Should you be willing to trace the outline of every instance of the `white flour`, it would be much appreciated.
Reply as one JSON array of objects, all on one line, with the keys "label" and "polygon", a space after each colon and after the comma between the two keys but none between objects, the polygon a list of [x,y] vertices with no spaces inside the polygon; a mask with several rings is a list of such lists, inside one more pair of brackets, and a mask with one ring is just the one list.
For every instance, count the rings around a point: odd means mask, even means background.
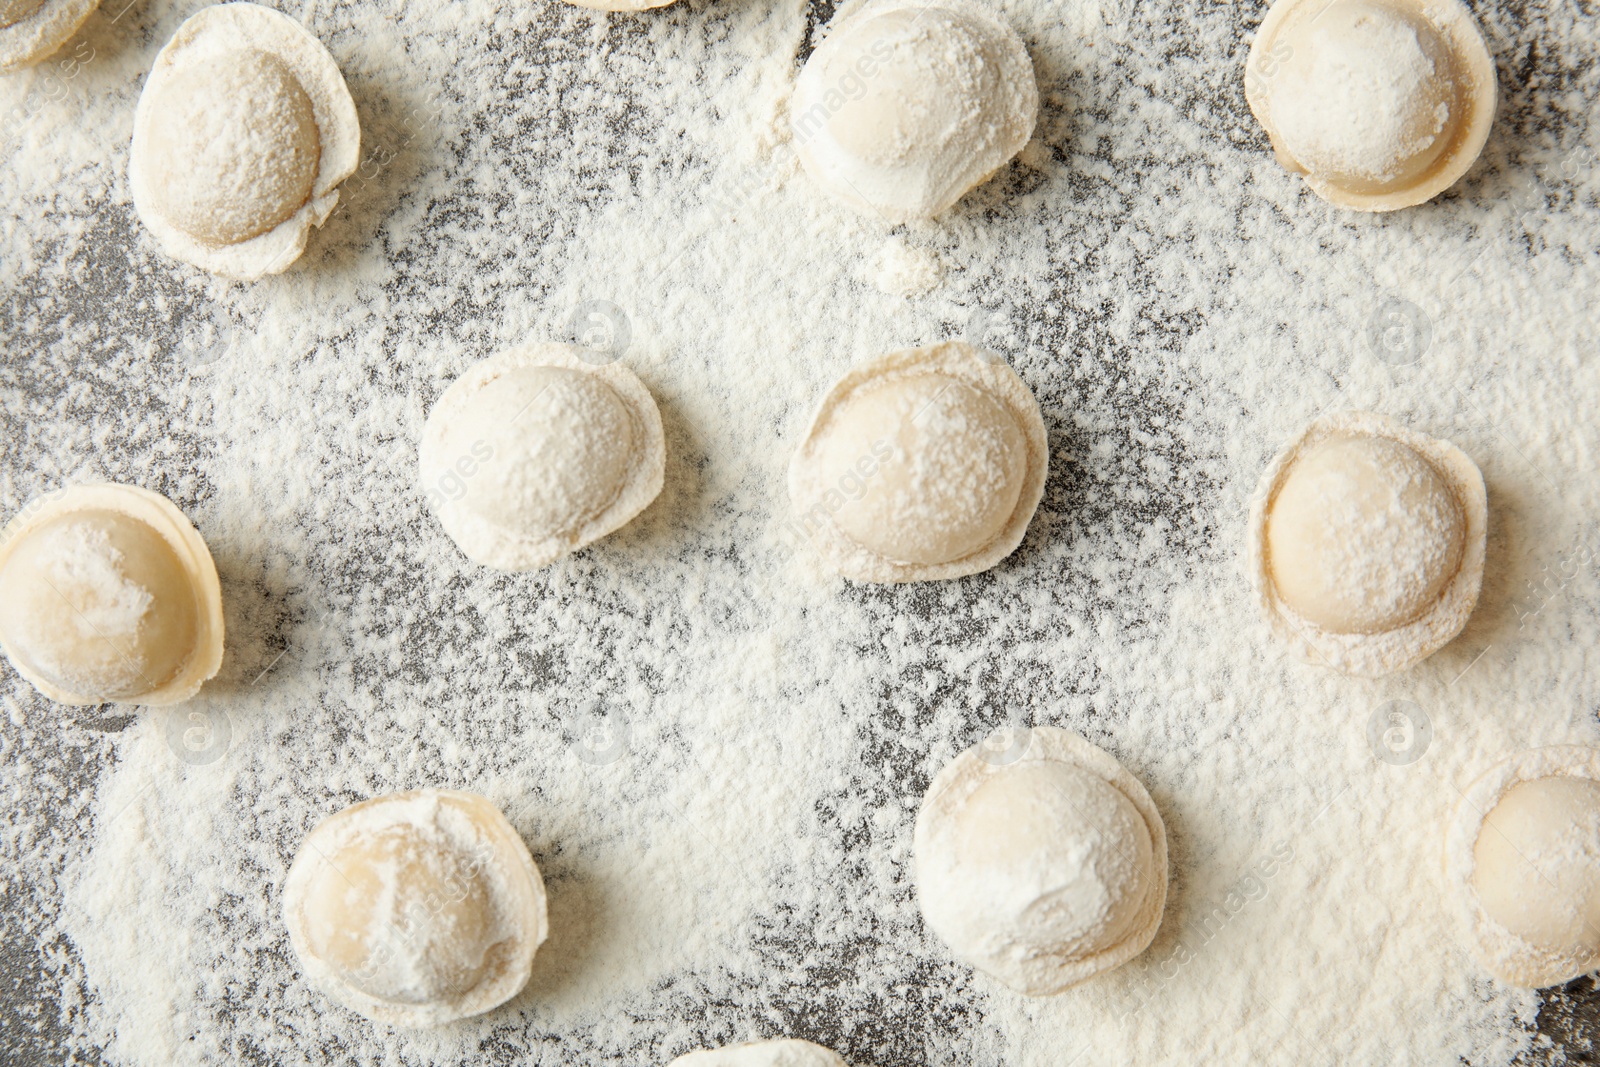
[{"label": "white flour", "polygon": [[[112,477],[167,492],[205,533],[223,578],[229,656],[218,679],[180,709],[77,719],[4,672],[4,932],[26,980],[0,1043],[112,1063],[650,1064],[731,1040],[795,1035],[838,1049],[853,1066],[1164,1063],[1499,1064],[1554,1055],[1531,1029],[1541,1001],[1482,975],[1441,899],[1440,836],[1460,788],[1502,756],[1531,744],[1599,743],[1595,547],[1600,186],[1588,114],[1600,90],[1600,22],[1580,0],[1475,5],[1500,64],[1504,106],[1482,164],[1440,203],[1383,217],[1336,213],[1278,167],[1243,102],[1242,69],[1254,5],[1003,3],[1034,55],[1045,111],[1020,161],[907,242],[942,268],[935,288],[866,282],[900,236],[812,189],[782,142],[785,96],[810,33],[802,5],[699,1],[613,19],[555,4],[312,2],[285,8],[329,45],[362,112],[364,164],[294,270],[247,287],[208,279],[166,260],[132,217],[125,174],[134,100],[154,53],[197,3],[109,1],[50,66],[1,80],[0,326],[4,513],[65,480]],[[1024,1000],[954,962],[919,922],[909,870],[912,817],[936,768],[995,727],[1014,720],[1065,725],[1108,750],[1149,786],[1171,835],[1173,887],[1155,944],[1128,966],[1051,1000]],[[1272,642],[1239,559],[1249,495],[1269,457],[1325,408],[1371,408],[1458,443],[1484,470],[1492,514],[1485,591],[1465,634],[1411,672],[1369,683],[1301,664]],[[991,573],[906,588],[844,585],[782,535],[787,457],[822,392],[855,360],[956,335],[1002,351],[1039,398],[1051,433],[1052,477],[1024,545]],[[424,784],[477,790],[503,805],[548,879],[551,929],[528,989],[504,1010],[438,1032],[388,1031],[334,1006],[301,981],[279,914],[286,865],[313,824],[354,800]],[[641,518],[574,559],[526,576],[471,566],[425,510],[414,451],[426,410],[475,359],[594,321],[589,301],[618,307],[608,340],[656,394],[667,429],[667,488]]]},{"label": "white flour", "polygon": [[1381,20],[1368,11],[1338,19],[1331,16],[1315,30],[1324,44],[1295,64],[1293,50],[1308,51],[1307,37],[1286,33],[1283,48],[1291,54],[1281,82],[1270,91],[1270,119],[1283,137],[1291,155],[1315,173],[1341,175],[1376,184],[1395,182],[1404,176],[1404,168],[1434,146],[1452,118],[1448,47],[1404,19]]}]

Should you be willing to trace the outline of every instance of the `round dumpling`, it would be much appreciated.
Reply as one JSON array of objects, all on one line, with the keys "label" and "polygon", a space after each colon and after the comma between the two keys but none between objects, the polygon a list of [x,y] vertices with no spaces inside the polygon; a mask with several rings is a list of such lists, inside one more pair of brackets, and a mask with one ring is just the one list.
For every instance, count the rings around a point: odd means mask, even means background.
[{"label": "round dumpling", "polygon": [[1304,451],[1288,471],[1267,514],[1268,563],[1279,595],[1290,609],[1324,630],[1340,634],[1385,632],[1411,622],[1434,605],[1459,568],[1466,540],[1466,521],[1461,503],[1444,477],[1415,450],[1391,438],[1374,435],[1334,436]]},{"label": "round dumpling", "polygon": [[202,57],[178,68],[154,89],[144,147],[151,162],[150,191],[154,208],[193,237],[216,245],[234,244],[255,237],[285,221],[310,199],[320,152],[315,115],[309,96],[284,63],[271,53],[254,49]]},{"label": "round dumpling", "polygon": [[302,912],[306,947],[343,981],[366,995],[392,1003],[420,1005],[459,998],[480,986],[495,949],[493,913],[486,886],[467,858],[451,845],[419,836],[414,829],[401,825],[370,834],[365,840],[349,843],[327,863],[319,864],[306,883]]},{"label": "round dumpling", "polygon": [[7,73],[37,63],[53,54],[69,40],[98,5],[98,0],[0,0],[0,73]]},{"label": "round dumpling", "polygon": [[195,529],[173,504],[157,494],[124,485],[75,487],[33,502],[7,529],[0,555],[0,641],[16,669],[50,699],[78,705],[114,702],[153,705],[188,700],[220,667],[223,637],[219,582],[210,554]]},{"label": "round dumpling", "polygon": [[881,556],[916,564],[941,564],[967,556],[991,542],[1004,528],[1013,514],[1027,475],[1027,448],[1023,433],[1009,411],[977,387],[939,374],[906,374],[864,383],[837,412],[831,430],[817,443],[817,474],[833,483],[859,473],[858,461],[877,450],[883,457],[875,473],[863,479],[861,495],[844,503],[834,516],[839,526],[856,541]]},{"label": "round dumpling", "polygon": [[962,576],[992,567],[1019,544],[1043,491],[1048,446],[1037,402],[1013,371],[962,343],[949,343],[880,357],[853,370],[828,393],[790,467],[790,489],[796,528],[820,547],[831,565],[844,576],[867,581],[908,581]]},{"label": "round dumpling", "polygon": [[1466,791],[1446,837],[1446,864],[1458,906],[1477,953],[1491,972],[1510,984],[1538,988],[1560,984],[1600,967],[1600,751],[1572,745],[1523,752],[1488,772]]},{"label": "round dumpling", "polygon": [[310,979],[337,1001],[372,1018],[402,1025],[435,1025],[488,1011],[514,996],[527,982],[535,952],[547,934],[545,893],[539,873],[521,839],[499,811],[483,798],[469,793],[428,789],[386,796],[351,807],[327,819],[310,834],[292,865],[284,891],[285,915],[294,947]]},{"label": "round dumpling", "polygon": [[676,0],[566,0],[575,6],[604,11],[627,12],[639,12],[669,5]]},{"label": "round dumpling", "polygon": [[684,1055],[672,1061],[671,1067],[847,1067],[842,1058],[830,1050],[806,1041],[790,1039],[748,1043],[716,1049],[701,1050]]},{"label": "round dumpling", "polygon": [[296,23],[271,9],[248,3],[229,3],[204,9],[183,24],[157,58],[136,110],[130,175],[136,210],[170,255],[217,274],[245,279],[283,271],[300,256],[312,227],[321,225],[338,201],[337,186],[354,171],[359,153],[359,122],[345,80],[325,48]]},{"label": "round dumpling", "polygon": [[[536,539],[562,538],[592,519],[616,499],[627,479],[637,445],[630,413],[619,395],[601,379],[585,372],[561,367],[541,366],[510,369],[464,403],[456,430],[467,429],[478,434],[490,456],[481,468],[482,476],[465,480],[460,503],[487,519]],[[458,443],[451,434],[445,445]]]},{"label": "round dumpling", "polygon": [[987,12],[956,0],[944,0],[932,6],[907,5],[901,0],[877,0],[847,19],[811,54],[798,80],[791,108],[792,131],[801,162],[813,179],[833,196],[892,221],[927,218],[943,212],[1015,156],[1031,137],[1038,109],[1038,91],[1027,49],[1015,32]]},{"label": "round dumpling", "polygon": [[1522,782],[1508,789],[1488,815],[1475,847],[1472,885],[1486,913],[1510,933],[1553,954],[1578,959],[1600,959],[1600,782],[1576,777],[1546,777]]},{"label": "round dumpling", "polygon": [[1475,160],[1484,143],[1494,109],[1495,87],[1492,61],[1470,14],[1455,0],[1426,4],[1413,0],[1277,0],[1259,31],[1247,67],[1246,88],[1252,109],[1267,130],[1281,161],[1292,171],[1304,174],[1313,191],[1334,203],[1363,210],[1388,210],[1423,202],[1452,184]]},{"label": "round dumpling", "polygon": [[418,455],[426,501],[462,551],[476,562],[506,570],[539,568],[592,542],[628,522],[653,500],[664,484],[664,438],[658,409],[645,386],[624,366],[591,366],[573,345],[543,345],[494,356],[475,365],[445,392],[429,417]]},{"label": "round dumpling", "polygon": [[1316,22],[1301,24],[1283,36],[1292,53],[1272,87],[1271,112],[1284,151],[1311,171],[1343,188],[1365,193],[1384,192],[1412,182],[1435,162],[1452,137],[1458,118],[1450,55],[1443,39],[1419,13],[1373,0],[1338,0]]},{"label": "round dumpling", "polygon": [[1481,587],[1487,512],[1483,479],[1472,461],[1451,444],[1414,433],[1384,418],[1347,412],[1321,419],[1276,458],[1263,478],[1252,507],[1250,551],[1258,595],[1272,627],[1312,662],[1324,662],[1348,673],[1375,676],[1407,668],[1443,646],[1464,627]]},{"label": "round dumpling", "polygon": [[1029,731],[1026,749],[1016,759],[994,758],[997,746],[984,744],[965,751],[937,775],[919,810],[914,841],[918,898],[926,923],[959,957],[1027,995],[1047,995],[1128,961],[1150,944],[1160,921],[1168,881],[1164,825],[1146,790],[1110,756],[1069,731],[1045,727]]}]

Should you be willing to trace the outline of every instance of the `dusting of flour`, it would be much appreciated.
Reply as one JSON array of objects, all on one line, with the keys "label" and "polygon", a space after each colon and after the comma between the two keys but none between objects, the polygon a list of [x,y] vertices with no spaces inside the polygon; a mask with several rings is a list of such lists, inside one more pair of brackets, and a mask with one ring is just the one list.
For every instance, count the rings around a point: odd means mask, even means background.
[{"label": "dusting of flour", "polygon": [[[1045,104],[1033,144],[944,220],[903,232],[941,269],[933,287],[872,284],[874,259],[897,234],[809,186],[783,135],[787,91],[825,13],[795,1],[690,0],[637,18],[598,15],[556,3],[280,3],[339,61],[362,115],[364,159],[339,209],[286,275],[240,286],[205,277],[161,255],[131,214],[126,149],[142,74],[196,1],[108,2],[46,67],[0,79],[0,507],[6,515],[63,481],[111,478],[173,498],[216,555],[229,622],[228,660],[196,701],[171,710],[82,712],[44,702],[7,669],[0,768],[9,805],[0,834],[8,1060],[261,1064],[654,1064],[701,1045],[795,1035],[838,1049],[854,1067],[1188,1063],[1493,1065],[1560,1058],[1541,1010],[1541,998],[1488,981],[1441,902],[1440,834],[1461,789],[1489,765],[1522,746],[1597,742],[1597,20],[1582,0],[1474,5],[1500,65],[1504,102],[1482,164],[1438,203],[1388,216],[1341,215],[1274,162],[1249,113],[1240,76],[1258,10],[1251,4],[1102,2],[1064,19],[1054,4],[1004,0],[1001,10],[1029,43]],[[1028,1001],[954,962],[920,922],[909,875],[916,805],[949,758],[1006,723],[1051,723],[1075,730],[1113,754],[1149,787],[1170,834],[1174,883],[1154,944],[1129,965],[1057,998]],[[1372,408],[1460,445],[1481,466],[1489,487],[1490,545],[1483,597],[1464,635],[1411,672],[1358,681],[1303,664],[1273,644],[1239,561],[1249,495],[1268,459],[1320,412]],[[981,332],[1038,395],[1051,438],[1052,470],[1023,547],[994,570],[961,581],[899,587],[849,585],[784,536],[783,469],[816,401],[852,362],[883,352]],[[302,981],[280,919],[284,873],[304,835],[328,813],[380,792],[434,785],[483,792],[501,806],[531,847],[549,885],[551,937],[507,1008],[445,1029],[413,1033],[379,1027],[334,1006]],[[440,530],[414,483],[425,413],[476,360],[528,340],[564,340],[600,320],[609,345],[656,395],[667,428],[667,487],[637,521],[565,563],[508,576],[470,565]],[[1583,992],[1547,996],[1545,1020],[1571,1018]]]},{"label": "dusting of flour", "polygon": [[942,265],[936,255],[927,250],[913,247],[902,236],[895,236],[885,242],[873,261],[873,283],[884,293],[906,297],[924,296],[936,289],[942,279]]}]

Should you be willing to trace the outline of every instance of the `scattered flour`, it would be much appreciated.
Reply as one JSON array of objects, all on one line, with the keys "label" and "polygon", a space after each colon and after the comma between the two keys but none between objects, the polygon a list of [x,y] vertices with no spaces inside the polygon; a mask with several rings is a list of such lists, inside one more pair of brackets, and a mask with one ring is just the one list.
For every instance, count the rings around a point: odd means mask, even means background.
[{"label": "scattered flour", "polygon": [[[1482,163],[1438,203],[1380,218],[1336,213],[1279,168],[1243,102],[1241,65],[1258,9],[1198,1],[1110,6],[1065,21],[1046,3],[1000,4],[1031,48],[1045,101],[1033,146],[938,225],[915,231],[948,268],[938,289],[909,298],[861,282],[891,232],[816,192],[784,143],[785,96],[821,16],[800,5],[687,1],[642,17],[605,17],[560,4],[287,4],[340,61],[362,117],[364,161],[295,269],[247,287],[206,277],[167,260],[132,215],[126,173],[133,104],[154,53],[198,2],[105,3],[51,65],[1,79],[0,243],[0,509],[67,481],[115,477],[175,498],[207,537],[225,584],[230,658],[196,701],[171,710],[74,715],[3,674],[3,928],[17,982],[0,1011],[9,1058],[98,1063],[649,1064],[736,1040],[793,1035],[839,1050],[854,1067],[1159,1063],[1500,1064],[1560,1058],[1534,1025],[1542,1000],[1486,979],[1441,900],[1440,835],[1461,788],[1498,759],[1530,744],[1600,743],[1594,516],[1600,506],[1593,294],[1600,285],[1600,186],[1589,113],[1600,88],[1600,23],[1577,2],[1475,4],[1499,61],[1505,102]],[[1025,1000],[953,961],[919,921],[910,874],[911,821],[933,772],[998,725],[1064,725],[1111,752],[1149,787],[1171,836],[1172,890],[1156,942],[1129,965],[1050,1000]],[[846,585],[782,536],[787,457],[819,397],[856,359],[960,335],[981,310],[1007,327],[992,339],[1039,398],[1051,436],[1051,479],[1026,541],[995,570],[956,582],[898,587]],[[1302,664],[1273,643],[1239,561],[1249,496],[1269,457],[1323,410],[1374,409],[1459,444],[1484,470],[1492,514],[1484,594],[1463,636],[1408,673],[1364,682]],[[480,791],[504,807],[548,879],[551,930],[527,990],[501,1011],[435,1032],[391,1031],[337,1008],[301,980],[280,917],[283,876],[303,836],[325,815],[376,793],[429,785]],[[667,433],[666,489],[640,518],[566,563],[518,576],[471,566],[427,512],[414,473],[423,418],[441,391],[472,362],[515,343],[564,339],[576,310],[599,299],[626,312],[626,362],[657,396]],[[1376,348],[1373,333],[1409,326],[1422,343]],[[1548,995],[1546,1018],[1574,1019],[1574,995]]]},{"label": "scattered flour", "polygon": [[923,296],[933,291],[942,280],[943,266],[936,253],[928,249],[913,247],[901,236],[896,235],[885,242],[873,262],[874,270],[873,283],[885,294],[909,297]]}]

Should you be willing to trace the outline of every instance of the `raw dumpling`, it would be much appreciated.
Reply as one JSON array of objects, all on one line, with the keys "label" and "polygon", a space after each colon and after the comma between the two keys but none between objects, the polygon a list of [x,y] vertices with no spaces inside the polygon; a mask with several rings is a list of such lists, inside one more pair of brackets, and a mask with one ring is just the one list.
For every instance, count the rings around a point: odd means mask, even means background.
[{"label": "raw dumpling", "polygon": [[10,72],[38,62],[54,53],[72,36],[98,5],[99,0],[0,0],[0,73]]},{"label": "raw dumpling", "polygon": [[1260,602],[1275,631],[1309,661],[1326,663],[1346,673],[1372,677],[1405,669],[1434,652],[1462,630],[1476,602],[1482,579],[1487,519],[1486,495],[1481,474],[1471,460],[1452,444],[1415,433],[1382,416],[1344,412],[1319,420],[1275,459],[1263,477],[1252,506],[1250,564]]},{"label": "raw dumpling", "polygon": [[1600,967],[1600,750],[1576,746],[1559,746],[1525,751],[1489,771],[1468,788],[1455,812],[1446,836],[1446,874],[1471,943],[1486,968],[1511,985],[1539,988],[1562,984]]},{"label": "raw dumpling", "polygon": [[751,1043],[689,1053],[674,1060],[669,1067],[846,1067],[845,1062],[835,1052],[809,1042],[798,1040],[776,1040]]},{"label": "raw dumpling", "polygon": [[799,77],[791,105],[791,130],[802,166],[823,189],[849,204],[894,222],[928,218],[944,211],[1014,157],[1030,139],[1040,102],[1031,61],[1020,37],[1008,26],[980,7],[956,0],[920,5],[897,0],[876,0],[849,17],[812,53]]},{"label": "raw dumpling", "polygon": [[285,918],[294,948],[310,981],[337,1002],[373,1019],[403,1026],[433,1026],[489,1011],[514,996],[528,981],[535,952],[547,935],[546,898],[541,876],[520,836],[497,808],[481,796],[459,791],[425,789],[384,796],[352,806],[324,820],[308,836],[290,868],[283,894]]},{"label": "raw dumpling", "polygon": [[575,6],[596,10],[620,12],[639,12],[669,5],[676,0],[566,0]]},{"label": "raw dumpling", "polygon": [[585,359],[588,350],[571,345],[543,344],[499,354],[475,364],[446,390],[428,417],[419,451],[421,479],[426,501],[459,548],[477,563],[514,572],[542,567],[601,538],[634,518],[659,494],[664,482],[665,446],[659,410],[644,383],[621,364],[594,365]]},{"label": "raw dumpling", "polygon": [[31,502],[6,528],[0,550],[0,642],[19,673],[50,699],[75,706],[110,702],[163,706],[189,699],[219,669],[223,651],[223,622],[219,580],[207,546],[183,514],[167,498],[140,488],[109,484],[68,488]]},{"label": "raw dumpling", "polygon": [[159,54],[136,108],[129,180],[137,213],[171,256],[216,274],[246,280],[285,270],[302,254],[311,228],[322,224],[338,202],[337,186],[355,171],[359,157],[360,127],[353,100],[331,54],[299,24],[273,10],[246,2],[207,7],[186,21]]},{"label": "raw dumpling", "polygon": [[915,827],[914,850],[918,898],[926,924],[964,961],[1028,995],[1049,995],[1129,961],[1152,942],[1165,905],[1168,871],[1164,824],[1146,789],[1112,757],[1068,730],[1039,726],[1027,732],[1025,750],[985,743],[963,752],[937,774],[922,802]]},{"label": "raw dumpling", "polygon": [[959,341],[879,356],[853,369],[829,391],[791,463],[788,484],[796,523],[838,573],[859,581],[898,582],[959,577],[990,568],[1017,548],[1041,497],[1047,469],[1048,445],[1039,405],[1025,384],[1003,362]]},{"label": "raw dumpling", "polygon": [[1276,0],[1259,30],[1248,59],[1246,85],[1248,104],[1269,135],[1280,163],[1301,175],[1316,194],[1340,206],[1367,211],[1387,211],[1422,203],[1452,185],[1473,164],[1487,138],[1497,100],[1493,63],[1468,10],[1454,0]]}]

